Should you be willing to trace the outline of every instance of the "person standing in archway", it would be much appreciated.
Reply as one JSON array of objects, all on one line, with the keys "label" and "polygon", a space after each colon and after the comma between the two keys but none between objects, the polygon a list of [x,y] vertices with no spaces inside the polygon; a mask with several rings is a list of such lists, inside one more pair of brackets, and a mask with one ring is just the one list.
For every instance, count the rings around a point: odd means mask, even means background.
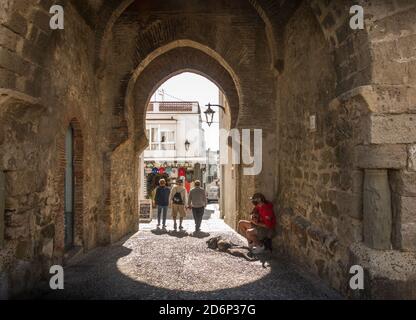
[{"label": "person standing in archway", "polygon": [[261,253],[264,249],[263,242],[268,239],[272,238],[274,234],[276,223],[276,219],[272,203],[266,200],[265,196],[260,193],[256,193],[250,198],[254,207],[251,216],[251,221],[243,220],[239,221],[238,228],[245,237],[247,238],[249,247],[253,250],[254,253]]},{"label": "person standing in archway", "polygon": [[158,217],[158,223],[157,227],[160,227],[161,219],[162,213],[163,215],[163,229],[167,228],[166,227],[166,221],[168,208],[169,204],[170,190],[166,185],[166,181],[165,179],[161,179],[155,193],[155,203],[157,207]]},{"label": "person standing in archway", "polygon": [[203,217],[207,203],[207,199],[205,190],[201,186],[201,182],[197,179],[194,183],[194,188],[190,191],[188,199],[188,208],[192,208],[193,215],[195,222],[195,232],[201,232],[201,226]]},{"label": "person standing in archway", "polygon": [[177,182],[177,186],[176,184],[172,189],[170,193],[169,202],[171,203],[172,209],[172,215],[174,222],[174,229],[176,232],[177,228],[177,216],[179,215],[180,222],[179,229],[182,230],[183,228],[183,219],[185,218],[186,214],[185,208],[186,198],[186,190],[183,186],[183,181],[180,177]]}]

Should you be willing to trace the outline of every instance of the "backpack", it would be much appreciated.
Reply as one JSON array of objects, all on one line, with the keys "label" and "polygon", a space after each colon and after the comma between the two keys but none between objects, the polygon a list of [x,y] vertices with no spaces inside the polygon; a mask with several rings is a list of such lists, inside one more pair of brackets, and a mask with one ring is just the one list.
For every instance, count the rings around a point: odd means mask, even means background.
[{"label": "backpack", "polygon": [[173,197],[173,202],[174,204],[178,204],[182,205],[183,204],[183,200],[180,192],[176,192]]}]

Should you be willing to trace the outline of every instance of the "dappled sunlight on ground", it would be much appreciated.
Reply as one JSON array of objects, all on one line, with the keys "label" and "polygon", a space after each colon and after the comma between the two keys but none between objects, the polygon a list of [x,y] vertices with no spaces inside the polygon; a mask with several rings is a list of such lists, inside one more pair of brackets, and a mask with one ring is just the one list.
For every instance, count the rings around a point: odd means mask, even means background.
[{"label": "dappled sunlight on ground", "polygon": [[220,235],[233,241],[234,243],[244,245],[245,240],[221,220],[214,204],[207,209],[214,209],[206,215],[202,225],[202,233],[193,236],[194,226],[193,220],[185,219],[183,232],[172,232],[173,221],[169,220],[166,232],[156,228],[157,221],[146,224],[141,224],[139,232],[111,246],[93,250],[65,269],[65,290],[51,292],[45,283],[45,290],[37,295],[44,299],[150,299],[154,300],[171,299],[228,299],[232,300],[259,299],[317,299],[340,298],[335,292],[322,285],[320,281],[296,270],[293,265],[279,257],[270,258],[267,264],[257,261],[252,262],[207,248],[206,240],[213,236]]}]

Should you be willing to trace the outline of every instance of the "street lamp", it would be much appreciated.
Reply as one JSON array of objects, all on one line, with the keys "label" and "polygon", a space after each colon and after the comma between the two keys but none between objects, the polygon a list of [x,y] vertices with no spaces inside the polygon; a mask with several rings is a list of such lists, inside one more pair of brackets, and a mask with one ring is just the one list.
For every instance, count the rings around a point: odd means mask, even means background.
[{"label": "street lamp", "polygon": [[187,152],[189,151],[190,145],[191,144],[188,139],[186,139],[185,144],[185,166],[187,163]]},{"label": "street lamp", "polygon": [[190,141],[189,143],[188,138],[185,142],[185,150],[188,151],[189,151],[190,145]]},{"label": "street lamp", "polygon": [[205,114],[207,123],[209,127],[212,125],[214,117],[215,111],[210,107],[217,107],[221,108],[224,112],[224,113],[226,112],[224,107],[220,105],[212,104],[208,103],[208,105],[205,105],[209,108],[204,112]]}]

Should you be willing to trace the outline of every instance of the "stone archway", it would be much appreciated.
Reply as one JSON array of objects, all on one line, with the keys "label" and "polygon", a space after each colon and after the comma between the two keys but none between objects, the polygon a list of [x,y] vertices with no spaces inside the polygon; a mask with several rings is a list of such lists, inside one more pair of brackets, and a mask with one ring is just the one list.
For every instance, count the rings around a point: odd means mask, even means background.
[{"label": "stone archway", "polygon": [[[130,119],[135,119],[135,131],[134,136],[139,137],[143,137],[145,128],[144,126],[145,114],[150,97],[157,87],[169,78],[179,73],[187,71],[194,72],[203,76],[215,83],[222,92],[226,95],[229,107],[228,111],[231,117],[231,126],[234,127],[237,125],[239,110],[241,103],[242,89],[239,85],[238,79],[234,73],[230,73],[219,61],[198,48],[195,48],[196,43],[184,41],[177,41],[177,48],[172,44],[166,48],[162,48],[164,53],[147,62],[145,66],[140,65],[132,77],[126,97],[127,111],[130,115]],[[139,143],[138,148],[142,147],[148,143],[139,138]],[[185,44],[192,44],[192,46],[186,46]]]},{"label": "stone archway", "polygon": [[[145,132],[145,116],[150,98],[157,86],[173,75],[185,71],[192,71],[202,75],[215,82],[227,97],[229,106],[228,110],[235,126],[237,121],[240,104],[240,95],[241,89],[236,84],[233,77],[222,64],[210,55],[199,49],[195,48],[196,44],[192,42],[179,41],[161,50],[158,55],[153,55],[153,59],[146,59],[146,64],[140,64],[132,76],[124,99],[126,104],[124,126],[118,126],[116,131],[124,130],[124,134],[120,135],[121,139],[114,145],[114,149],[111,154],[111,164],[106,175],[111,178],[108,192],[112,195],[108,213],[110,219],[118,221],[119,226],[116,230],[134,230],[138,220],[138,192],[140,176],[137,160],[148,143]],[[126,171],[125,162],[127,158],[135,164],[130,169]],[[112,241],[118,240],[123,231],[114,235]],[[126,193],[132,195],[126,204]],[[193,47],[188,47],[184,45],[192,43]],[[121,213],[127,208],[128,214]],[[125,190],[122,194],[119,190]],[[110,234],[115,233],[110,230]]]}]

